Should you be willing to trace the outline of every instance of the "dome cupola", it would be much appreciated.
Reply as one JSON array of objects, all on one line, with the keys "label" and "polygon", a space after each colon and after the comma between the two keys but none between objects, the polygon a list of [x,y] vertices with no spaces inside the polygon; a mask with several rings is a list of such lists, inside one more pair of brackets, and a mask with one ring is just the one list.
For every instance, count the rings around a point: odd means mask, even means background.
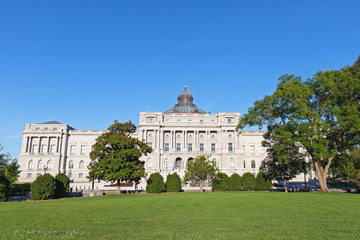
[{"label": "dome cupola", "polygon": [[167,113],[206,113],[206,112],[200,109],[194,104],[193,103],[193,97],[190,92],[187,91],[187,88],[185,84],[184,89],[179,95],[177,99],[179,101],[178,102],[174,107],[164,112]]}]

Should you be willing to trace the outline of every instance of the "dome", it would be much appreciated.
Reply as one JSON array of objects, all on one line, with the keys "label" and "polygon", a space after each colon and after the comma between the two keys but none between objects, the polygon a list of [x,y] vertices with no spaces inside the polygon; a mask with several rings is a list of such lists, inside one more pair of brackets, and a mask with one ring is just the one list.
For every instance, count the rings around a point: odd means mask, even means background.
[{"label": "dome", "polygon": [[174,107],[164,112],[167,113],[202,113],[202,114],[206,113],[205,111],[200,109],[194,104],[193,103],[193,97],[190,92],[188,92],[185,85],[184,89],[177,98],[178,102]]}]

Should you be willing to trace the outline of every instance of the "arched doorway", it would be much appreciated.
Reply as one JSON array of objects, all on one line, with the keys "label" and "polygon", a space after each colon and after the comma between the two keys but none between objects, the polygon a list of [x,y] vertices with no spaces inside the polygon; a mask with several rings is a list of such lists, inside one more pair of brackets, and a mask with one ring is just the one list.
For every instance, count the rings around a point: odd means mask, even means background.
[{"label": "arched doorway", "polygon": [[179,156],[178,158],[176,158],[175,164],[175,168],[178,169],[180,169],[182,165],[182,160]]}]

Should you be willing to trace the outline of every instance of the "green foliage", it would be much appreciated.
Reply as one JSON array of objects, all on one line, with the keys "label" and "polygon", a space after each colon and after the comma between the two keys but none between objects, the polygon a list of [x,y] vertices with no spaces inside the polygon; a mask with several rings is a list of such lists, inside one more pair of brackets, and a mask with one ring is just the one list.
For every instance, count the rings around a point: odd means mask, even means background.
[{"label": "green foliage", "polygon": [[254,176],[254,175],[249,172],[245,173],[242,177],[242,189],[245,191],[254,191],[256,187],[256,180]]},{"label": "green foliage", "polygon": [[[8,180],[9,180],[11,184],[15,183],[17,179],[19,174],[22,171],[18,170],[19,167],[17,163],[17,159],[12,159],[11,155],[8,153],[0,153],[0,167],[0,171],[4,172],[5,175]],[[0,152],[4,149],[3,148],[0,144]]]},{"label": "green foliage", "polygon": [[265,173],[261,171],[257,174],[256,179],[256,186],[255,190],[258,191],[269,191],[272,185],[270,180],[266,173]]},{"label": "green foliage", "polygon": [[117,183],[118,189],[118,193],[120,193],[120,182],[132,182],[139,183],[142,177],[146,176],[144,165],[144,162],[139,159],[142,155],[152,152],[152,149],[143,141],[141,141],[136,138],[131,137],[131,134],[135,132],[136,126],[130,122],[120,123],[114,120],[114,124],[109,127],[107,132],[98,137],[95,144],[93,146],[93,150],[90,154],[91,162],[88,167],[89,171],[89,177],[90,181],[95,179],[108,181]]},{"label": "green foliage", "polygon": [[62,173],[58,173],[55,177],[56,185],[55,198],[61,198],[66,197],[69,192],[70,184],[70,180],[68,176],[66,174]]},{"label": "green foliage", "polygon": [[160,174],[161,173],[152,173],[147,181],[146,192],[151,193],[160,193],[165,191],[165,186],[163,178]]},{"label": "green foliage", "polygon": [[31,184],[31,191],[30,198],[34,200],[41,200],[50,199],[54,197],[55,196],[56,184],[55,178],[49,174],[45,174],[37,177],[35,181]]},{"label": "green foliage", "polygon": [[242,180],[241,176],[236,173],[234,173],[234,175],[233,173],[229,179],[229,190],[232,191],[240,191],[242,188]]},{"label": "green foliage", "polygon": [[26,195],[27,192],[30,192],[31,183],[14,183],[16,184],[11,184],[10,189],[11,195],[18,195],[22,196]]},{"label": "green foliage", "polygon": [[8,201],[7,200],[10,194],[10,182],[6,177],[4,173],[5,172],[0,171],[0,202]]},{"label": "green foliage", "polygon": [[229,191],[230,189],[230,181],[228,176],[227,175],[227,174],[220,172],[218,172],[213,180],[212,185],[212,191]]},{"label": "green foliage", "polygon": [[[327,191],[326,183],[326,179],[330,165],[335,157],[348,151],[354,146],[358,145],[360,141],[360,110],[359,106],[360,98],[360,82],[359,75],[360,63],[358,59],[353,66],[347,67],[339,71],[330,71],[318,72],[311,78],[304,80],[293,75],[287,75],[281,76],[276,90],[272,95],[266,96],[261,100],[255,102],[253,107],[249,108],[248,113],[243,116],[237,128],[239,131],[246,126],[259,126],[260,128],[265,124],[270,135],[281,136],[283,140],[286,138],[300,144],[304,147],[309,155],[314,167],[323,191]],[[271,138],[277,142],[278,139]]]},{"label": "green foliage", "polygon": [[172,173],[174,174],[169,174],[167,177],[165,185],[166,191],[167,192],[180,192],[182,187],[181,186],[181,180],[178,174],[176,173]]},{"label": "green foliage", "polygon": [[187,162],[184,180],[185,182],[192,181],[199,181],[200,183],[200,189],[202,192],[203,188],[203,184],[205,180],[212,180],[215,176],[216,172],[219,171],[217,167],[215,162],[211,160],[209,155],[198,155],[194,160]]}]

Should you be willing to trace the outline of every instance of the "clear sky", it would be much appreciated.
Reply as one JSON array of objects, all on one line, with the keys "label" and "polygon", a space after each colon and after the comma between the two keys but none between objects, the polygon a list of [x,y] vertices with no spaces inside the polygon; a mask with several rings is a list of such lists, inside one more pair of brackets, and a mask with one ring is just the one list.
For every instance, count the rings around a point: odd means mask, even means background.
[{"label": "clear sky", "polygon": [[140,111],[164,111],[176,104],[176,98],[186,84],[193,89],[194,103],[203,110],[213,113],[222,112],[236,112],[245,113],[254,101],[272,93],[276,87],[278,77],[287,73],[308,77],[320,70],[339,69],[354,62],[360,53],[360,0],[281,1],[199,0],[158,1],[154,0],[117,1],[21,1],[3,0],[0,5],[0,144],[15,157],[20,153],[22,134],[26,123],[39,123],[56,119],[77,129],[105,129],[116,119],[122,122],[130,120],[137,124]]}]

